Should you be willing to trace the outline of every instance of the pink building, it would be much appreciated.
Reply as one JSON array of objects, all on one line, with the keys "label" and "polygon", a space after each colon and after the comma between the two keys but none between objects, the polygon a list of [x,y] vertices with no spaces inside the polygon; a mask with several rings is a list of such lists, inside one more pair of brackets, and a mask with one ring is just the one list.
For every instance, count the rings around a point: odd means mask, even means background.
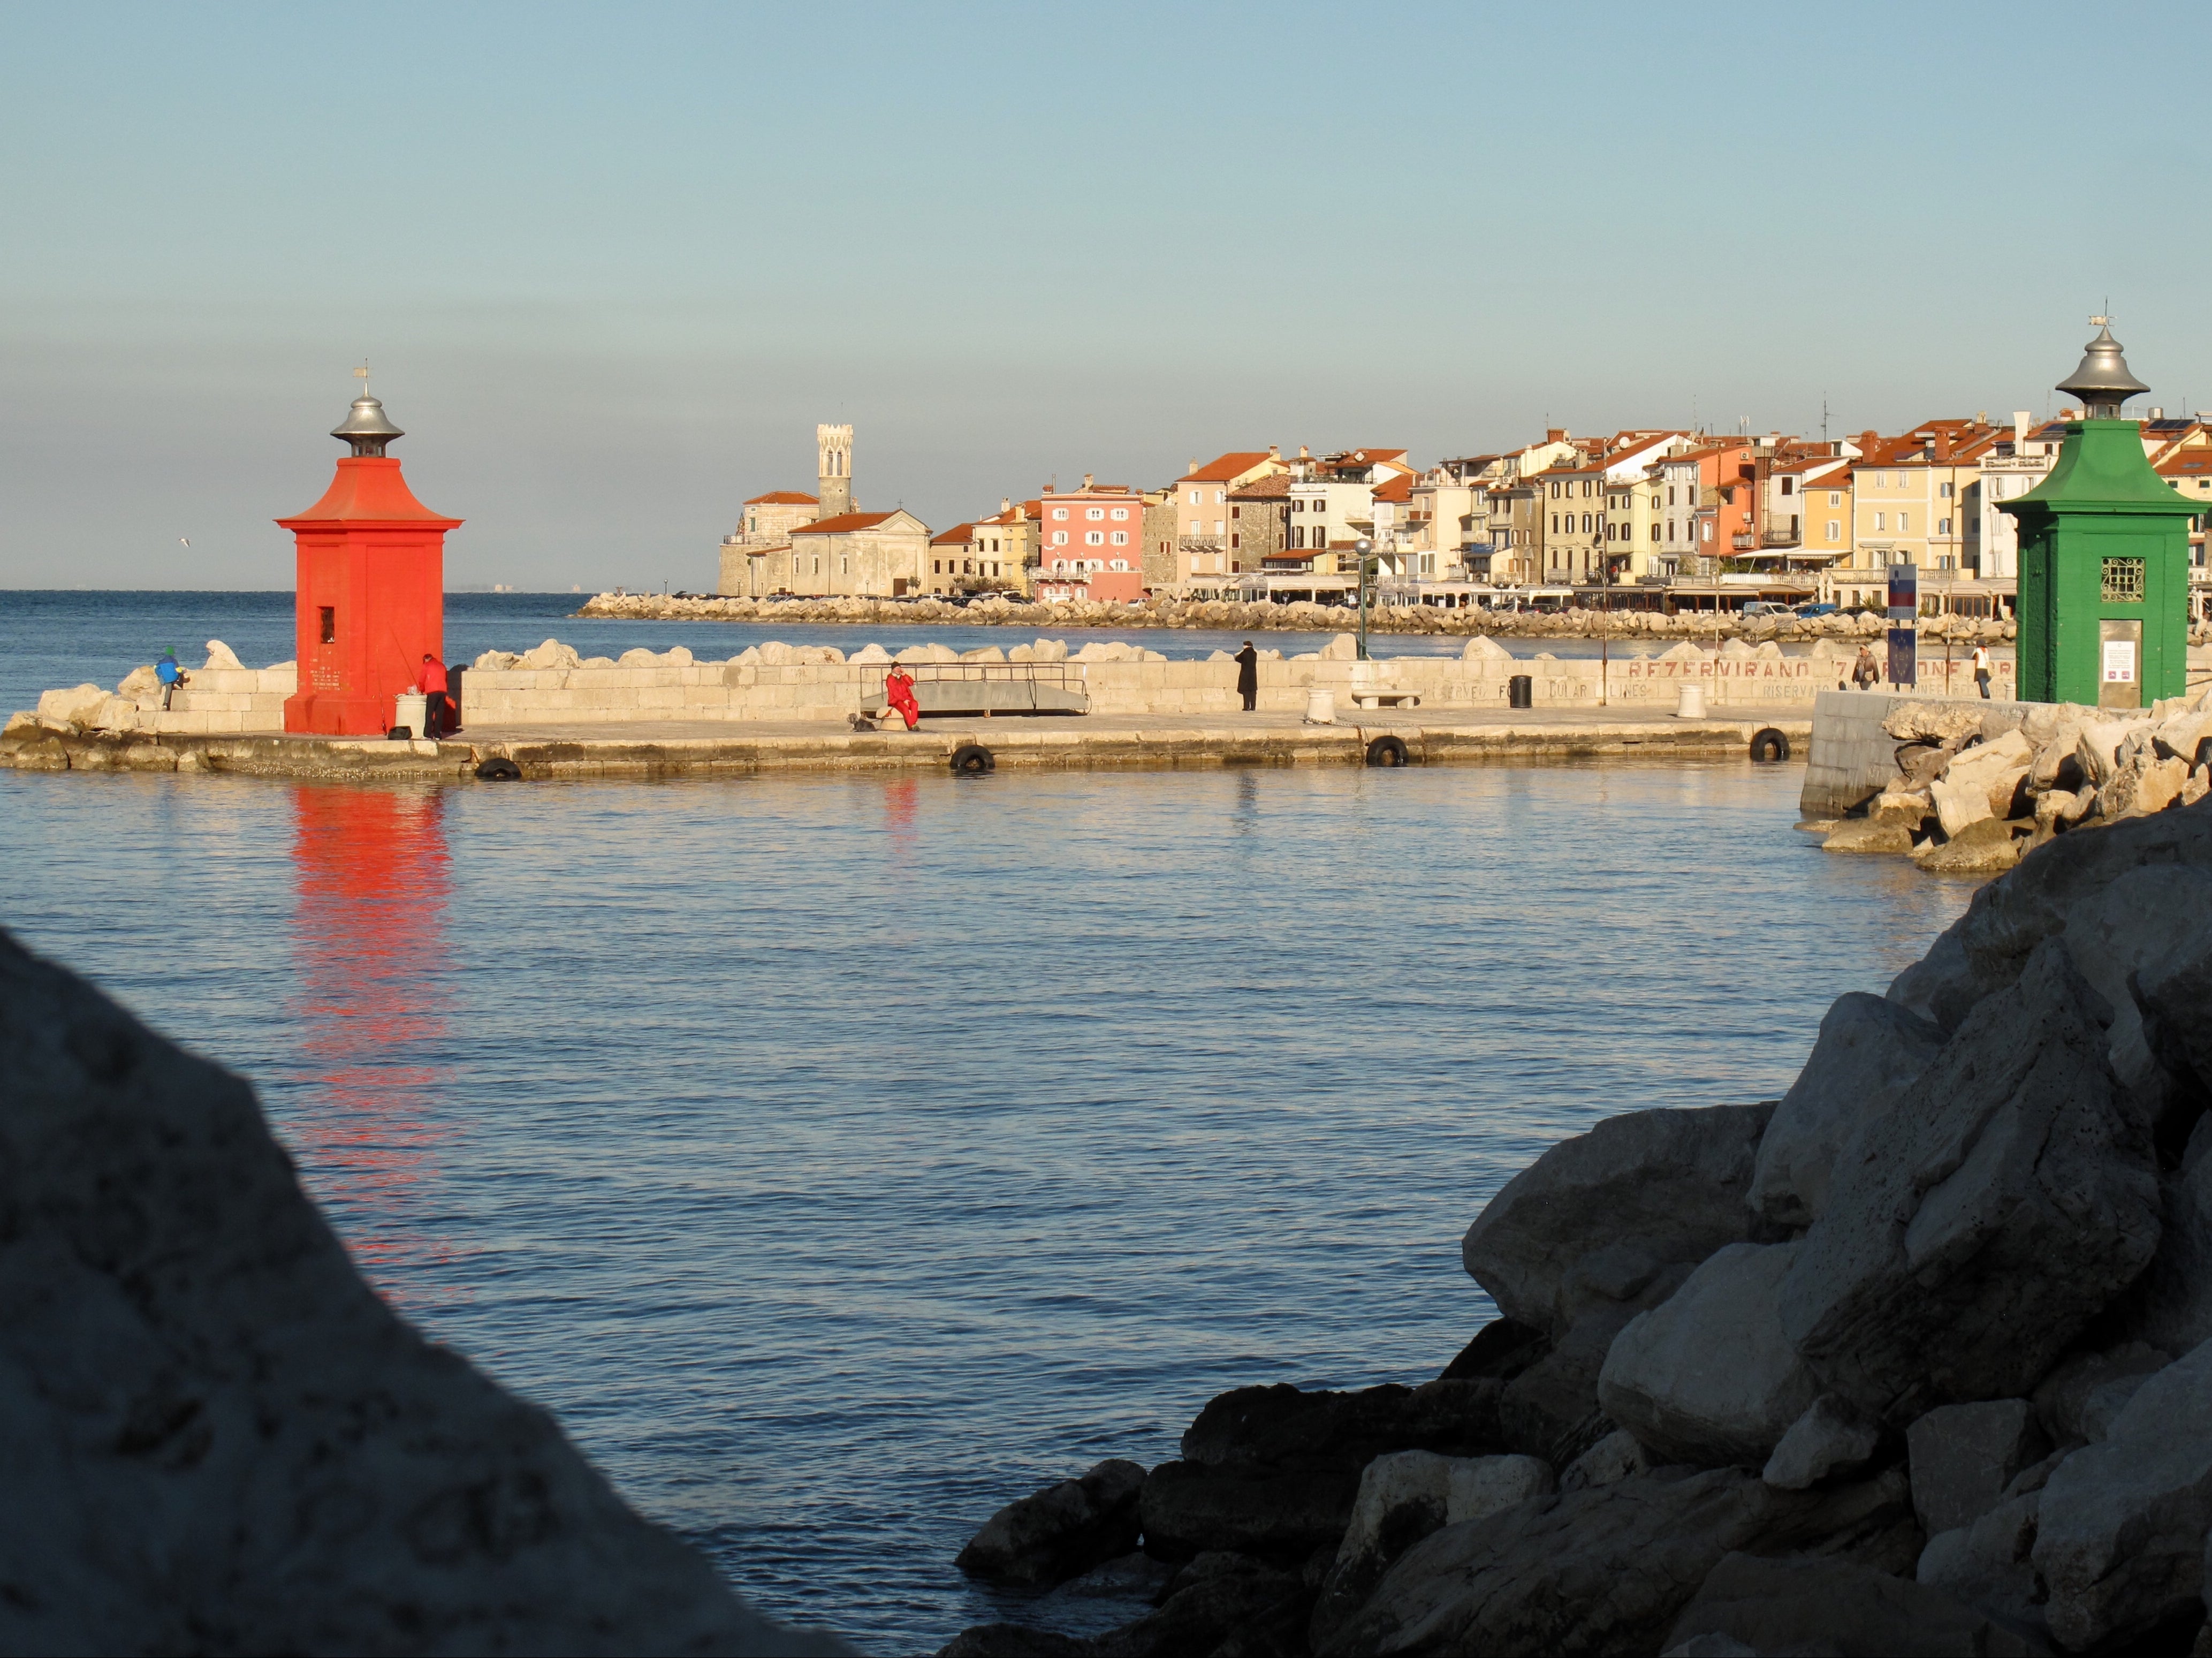
[{"label": "pink building", "polygon": [[1081,584],[1090,600],[1111,602],[1139,600],[1143,597],[1142,553],[1145,503],[1139,492],[1126,485],[1098,485],[1086,473],[1081,490],[1062,494],[1048,490],[1038,497],[1041,510],[1038,577],[1041,594],[1046,586],[1067,589]]}]

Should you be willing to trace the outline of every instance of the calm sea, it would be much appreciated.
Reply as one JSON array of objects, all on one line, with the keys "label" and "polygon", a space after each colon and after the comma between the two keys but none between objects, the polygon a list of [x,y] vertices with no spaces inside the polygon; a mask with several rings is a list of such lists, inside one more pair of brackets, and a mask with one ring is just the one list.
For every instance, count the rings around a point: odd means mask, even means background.
[{"label": "calm sea", "polygon": [[[771,1614],[833,1625],[878,1654],[922,1652],[1012,1603],[961,1580],[951,1557],[999,1503],[1109,1454],[1158,1461],[1206,1398],[1243,1382],[1351,1387],[1432,1375],[1490,1312],[1458,1265],[1457,1238],[1491,1192],[1546,1145],[1613,1111],[1771,1098],[1788,1084],[1834,995],[1881,986],[1960,910],[1969,892],[1882,860],[1830,857],[1793,832],[1798,770],[1727,765],[769,778],[373,789],[208,777],[0,774],[0,919],[30,945],[93,977],[160,1027],[247,1075],[363,1270],[421,1327],[547,1406],[636,1505],[697,1541]],[[247,611],[148,608],[151,644],[196,614],[252,661]],[[121,647],[106,613],[39,637],[55,661]],[[1039,1615],[1073,1631],[1131,1609],[1050,1604]],[[695,648],[729,633],[666,629]]]}]

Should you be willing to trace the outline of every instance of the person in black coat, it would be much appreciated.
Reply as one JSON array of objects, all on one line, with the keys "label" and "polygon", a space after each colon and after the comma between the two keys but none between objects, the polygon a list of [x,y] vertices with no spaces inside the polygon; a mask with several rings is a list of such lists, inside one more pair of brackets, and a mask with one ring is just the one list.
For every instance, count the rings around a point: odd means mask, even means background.
[{"label": "person in black coat", "polygon": [[1243,699],[1244,711],[1252,711],[1255,709],[1257,687],[1257,654],[1251,642],[1248,638],[1234,659],[1238,664],[1237,689]]}]

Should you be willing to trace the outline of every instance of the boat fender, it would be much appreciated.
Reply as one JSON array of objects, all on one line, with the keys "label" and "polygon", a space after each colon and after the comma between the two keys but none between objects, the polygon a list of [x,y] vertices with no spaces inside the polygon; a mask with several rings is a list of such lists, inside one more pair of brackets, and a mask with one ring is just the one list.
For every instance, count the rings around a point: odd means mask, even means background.
[{"label": "boat fender", "polygon": [[995,770],[995,758],[988,748],[980,744],[964,743],[956,747],[951,757],[951,769],[956,776],[981,776]]},{"label": "boat fender", "polygon": [[1366,746],[1365,764],[1370,767],[1401,767],[1410,764],[1407,747],[1402,739],[1392,735],[1383,735],[1375,738]]},{"label": "boat fender", "polygon": [[523,774],[519,765],[511,759],[502,756],[494,756],[479,763],[474,771],[474,775],[479,781],[497,782],[521,780]]},{"label": "boat fender", "polygon": [[1752,762],[1764,764],[1787,761],[1790,756],[1790,747],[1786,735],[1776,728],[1763,728],[1754,734],[1749,742],[1749,757]]}]

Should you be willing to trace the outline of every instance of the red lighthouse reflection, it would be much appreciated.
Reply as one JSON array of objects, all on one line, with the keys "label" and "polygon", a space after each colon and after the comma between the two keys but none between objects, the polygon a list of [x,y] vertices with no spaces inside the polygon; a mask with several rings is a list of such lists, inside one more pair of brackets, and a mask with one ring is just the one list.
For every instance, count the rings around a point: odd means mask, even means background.
[{"label": "red lighthouse reflection", "polygon": [[450,876],[440,794],[332,786],[295,786],[293,855],[297,896],[293,937],[298,985],[294,1002],[303,1068],[312,1076],[307,1108],[293,1122],[293,1139],[307,1182],[338,1225],[358,1263],[381,1290],[418,1305],[435,1294],[417,1269],[446,1259],[446,1248],[422,1231],[419,1218],[442,1128],[441,1099],[448,1082],[439,972]]}]

